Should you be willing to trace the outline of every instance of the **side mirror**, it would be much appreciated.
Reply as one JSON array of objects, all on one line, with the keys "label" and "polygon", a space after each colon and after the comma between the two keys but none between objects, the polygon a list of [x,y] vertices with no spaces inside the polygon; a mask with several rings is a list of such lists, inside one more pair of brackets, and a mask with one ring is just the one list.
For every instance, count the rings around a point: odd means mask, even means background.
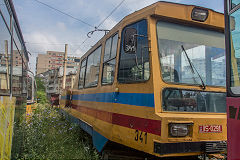
[{"label": "side mirror", "polygon": [[137,30],[134,28],[126,28],[124,35],[124,52],[130,54],[135,54],[137,49]]}]

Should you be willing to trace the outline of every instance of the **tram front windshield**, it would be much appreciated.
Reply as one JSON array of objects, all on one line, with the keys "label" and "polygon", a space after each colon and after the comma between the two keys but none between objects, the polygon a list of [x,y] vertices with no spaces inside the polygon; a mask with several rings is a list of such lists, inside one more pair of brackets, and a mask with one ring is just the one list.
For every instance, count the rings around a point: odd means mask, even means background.
[{"label": "tram front windshield", "polygon": [[[201,80],[199,76],[200,75],[205,85],[216,86],[225,86],[226,81],[225,79],[226,75],[225,54],[224,34],[219,32],[211,31],[199,28],[195,28],[176,24],[158,21],[157,26],[157,31],[159,54],[161,65],[162,75],[164,82],[180,83],[184,84],[201,85]],[[199,74],[198,76],[197,71]]]},{"label": "tram front windshield", "polygon": [[[173,84],[189,85],[204,86],[215,86],[224,87],[226,83],[225,47],[224,33],[222,33],[210,30],[171,23],[159,21],[157,23],[157,28],[158,48],[161,67],[162,78],[166,83]],[[225,93],[204,92],[204,90],[200,91],[165,89],[163,92],[163,109],[167,111],[209,112],[225,112]]]}]

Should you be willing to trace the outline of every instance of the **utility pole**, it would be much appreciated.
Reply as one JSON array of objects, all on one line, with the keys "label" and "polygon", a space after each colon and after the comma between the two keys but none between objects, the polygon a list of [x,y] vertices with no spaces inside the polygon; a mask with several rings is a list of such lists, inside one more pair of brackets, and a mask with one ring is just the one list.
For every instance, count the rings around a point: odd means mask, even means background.
[{"label": "utility pole", "polygon": [[64,62],[63,75],[62,88],[63,91],[65,89],[66,77],[66,70],[67,62],[66,64],[67,58],[67,54],[68,44],[65,44],[65,49],[64,58]]}]

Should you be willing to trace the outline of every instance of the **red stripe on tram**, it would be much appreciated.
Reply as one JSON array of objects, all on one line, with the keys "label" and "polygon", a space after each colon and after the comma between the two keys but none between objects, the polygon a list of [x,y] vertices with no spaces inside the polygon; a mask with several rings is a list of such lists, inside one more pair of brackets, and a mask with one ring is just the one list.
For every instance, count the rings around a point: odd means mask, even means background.
[{"label": "red stripe on tram", "polygon": [[72,108],[75,109],[80,112],[96,118],[106,122],[121,126],[126,127],[132,129],[139,130],[145,132],[150,133],[161,136],[161,121],[159,120],[155,120],[137,117],[121,114],[104,111],[91,108],[77,105],[72,104]]}]

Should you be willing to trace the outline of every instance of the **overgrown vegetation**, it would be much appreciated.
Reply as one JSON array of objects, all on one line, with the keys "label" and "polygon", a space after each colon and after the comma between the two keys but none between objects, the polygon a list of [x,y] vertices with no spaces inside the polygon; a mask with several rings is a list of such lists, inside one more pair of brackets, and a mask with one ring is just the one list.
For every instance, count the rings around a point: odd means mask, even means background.
[{"label": "overgrown vegetation", "polygon": [[22,138],[17,138],[18,142],[14,142],[16,146],[13,148],[18,148],[18,150],[13,151],[12,158],[15,159],[99,159],[97,152],[92,146],[90,142],[90,137],[84,132],[76,125],[72,124],[64,119],[59,113],[59,111],[53,108],[48,105],[36,104],[33,113],[31,117],[26,117],[26,115],[21,116],[19,126],[15,133],[19,135],[23,135]]},{"label": "overgrown vegetation", "polygon": [[44,104],[48,102],[47,99],[45,91],[45,88],[44,83],[41,78],[36,77],[37,92],[37,102],[41,104]]},{"label": "overgrown vegetation", "polygon": [[42,91],[45,92],[45,88],[44,83],[41,78],[35,77],[37,88],[38,91]]},{"label": "overgrown vegetation", "polygon": [[12,151],[12,159],[92,159],[99,159],[99,156],[97,152],[92,146],[90,137],[77,126],[65,120],[63,116],[61,116],[58,110],[49,106],[45,91],[44,83],[41,78],[36,78],[37,90],[37,101],[38,103],[32,106],[33,110],[32,115],[26,115],[26,106],[22,106],[16,107],[15,118],[14,133]]}]

